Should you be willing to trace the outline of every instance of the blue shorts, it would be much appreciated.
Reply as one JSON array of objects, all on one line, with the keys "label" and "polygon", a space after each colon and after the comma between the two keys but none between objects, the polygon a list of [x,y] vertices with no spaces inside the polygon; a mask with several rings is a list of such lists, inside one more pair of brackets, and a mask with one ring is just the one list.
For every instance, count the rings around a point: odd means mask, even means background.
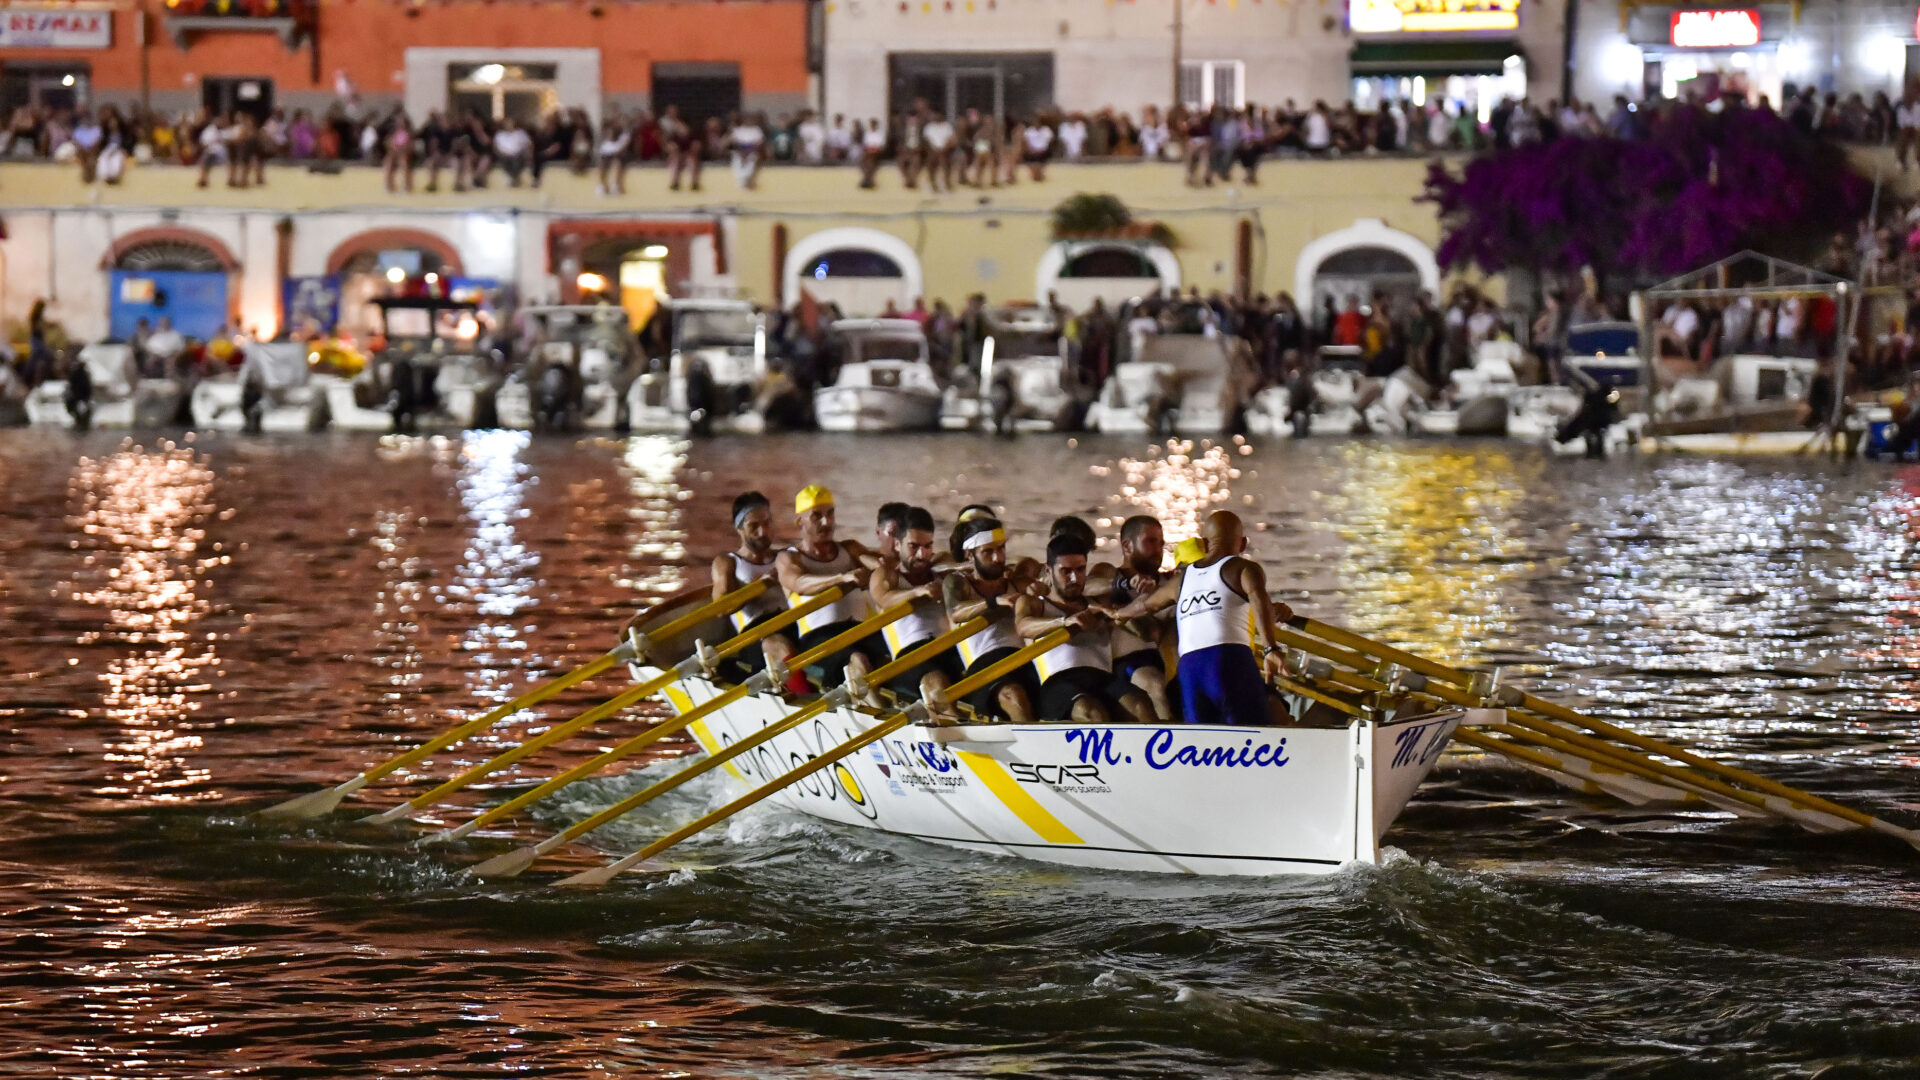
[{"label": "blue shorts", "polygon": [[1267,703],[1267,688],[1261,669],[1252,650],[1242,644],[1223,644],[1184,654],[1179,657],[1177,676],[1185,723],[1214,725],[1259,726],[1272,723]]}]

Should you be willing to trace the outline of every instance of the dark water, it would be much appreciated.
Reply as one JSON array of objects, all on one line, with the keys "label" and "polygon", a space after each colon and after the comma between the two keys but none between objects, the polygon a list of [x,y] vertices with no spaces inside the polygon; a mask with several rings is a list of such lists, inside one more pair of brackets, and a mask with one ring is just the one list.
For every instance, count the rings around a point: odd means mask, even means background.
[{"label": "dark water", "polygon": [[[831,482],[855,525],[885,496],[923,500],[945,515],[975,497],[1007,504],[1020,549],[1059,511],[1115,516],[1149,506],[1177,525],[1219,502],[1257,522],[1255,549],[1299,609],[1438,654],[1513,664],[1578,705],[1911,822],[1920,808],[1914,709],[1920,689],[1920,472],[1800,460],[1564,462],[1501,446],[1276,445],[1168,460],[1143,444],[950,438],[549,441],[502,434],[381,442],[340,437],[122,445],[117,437],[2,432],[0,449],[0,1074],[44,1076],[366,1075],[783,1076],[1847,1077],[1920,1075],[1920,854],[1880,839],[1814,836],[1709,814],[1646,813],[1577,798],[1493,760],[1451,757],[1390,834],[1387,864],[1316,879],[1192,879],[1086,872],[956,853],[760,810],[677,851],[687,869],[577,896],[529,879],[477,886],[458,867],[607,804],[689,749],[676,743],[635,773],[581,785],[541,813],[454,850],[410,848],[415,829],[253,824],[241,813],[345,775],[606,649],[625,610],[704,575],[693,565],[723,542],[725,499],[749,484],[783,497],[808,480]],[[377,809],[615,690],[608,678],[349,804]],[[724,796],[700,785],[594,837],[597,848],[626,851]],[[447,822],[633,729],[631,718],[456,800]]]}]

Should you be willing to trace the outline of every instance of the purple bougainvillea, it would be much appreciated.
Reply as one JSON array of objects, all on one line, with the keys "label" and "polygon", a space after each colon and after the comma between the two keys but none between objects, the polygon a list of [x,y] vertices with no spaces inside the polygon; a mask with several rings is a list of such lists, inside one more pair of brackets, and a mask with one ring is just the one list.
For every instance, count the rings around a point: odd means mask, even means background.
[{"label": "purple bougainvillea", "polygon": [[1804,135],[1770,112],[1735,108],[1716,115],[1700,109],[1677,108],[1656,119],[1644,139],[1565,138],[1475,157],[1457,174],[1438,161],[1430,167],[1425,197],[1437,205],[1444,233],[1438,259],[1448,268],[1475,266],[1490,274],[1518,268],[1564,277],[1588,266],[1614,286],[1676,275],[1749,248],[1788,258],[1809,258],[1836,230],[1848,230],[1866,212],[1872,186],[1853,171],[1839,147]]}]

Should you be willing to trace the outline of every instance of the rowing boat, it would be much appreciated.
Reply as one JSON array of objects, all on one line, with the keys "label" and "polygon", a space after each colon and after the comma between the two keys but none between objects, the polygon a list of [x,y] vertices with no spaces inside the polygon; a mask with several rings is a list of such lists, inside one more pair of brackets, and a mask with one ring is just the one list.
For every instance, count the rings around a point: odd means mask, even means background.
[{"label": "rowing boat", "polygon": [[[1465,712],[1416,708],[1402,713],[1356,717],[1311,711],[1306,724],[1258,728],[1169,724],[911,724],[771,796],[778,805],[824,820],[964,849],[1093,868],[1214,875],[1327,874],[1350,862],[1378,862],[1381,839],[1448,744]],[[833,708],[724,764],[730,783],[756,788],[879,725],[888,714],[859,707]],[[688,726],[709,755],[752,736],[794,712],[796,702],[777,693],[744,696]],[[635,680],[652,679],[693,652],[695,640],[717,641],[729,632],[716,621],[649,645],[647,659],[631,665]],[[716,678],[695,674],[665,692],[680,715],[713,700],[730,687]]]}]

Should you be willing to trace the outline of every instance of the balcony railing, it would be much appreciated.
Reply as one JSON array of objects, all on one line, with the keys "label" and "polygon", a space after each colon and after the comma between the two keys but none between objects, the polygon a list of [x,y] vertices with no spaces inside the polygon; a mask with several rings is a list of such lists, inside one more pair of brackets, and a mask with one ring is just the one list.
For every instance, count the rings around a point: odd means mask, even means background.
[{"label": "balcony railing", "polygon": [[311,34],[318,8],[317,0],[166,0],[161,24],[178,47],[185,48],[194,35],[205,33],[246,32],[269,32],[277,34],[288,49],[295,49]]}]

